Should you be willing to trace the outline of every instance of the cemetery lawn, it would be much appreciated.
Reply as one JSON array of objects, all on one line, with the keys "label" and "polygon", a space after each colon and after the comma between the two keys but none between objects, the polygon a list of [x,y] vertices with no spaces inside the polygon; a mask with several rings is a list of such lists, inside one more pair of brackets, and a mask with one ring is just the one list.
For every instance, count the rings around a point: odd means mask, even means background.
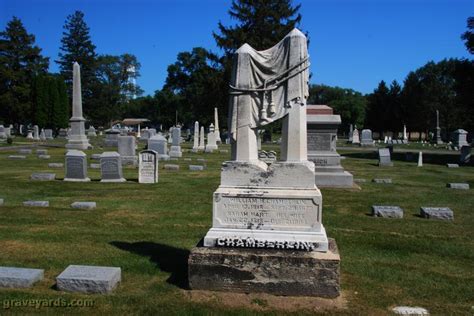
[{"label": "cemetery lawn", "polygon": [[[64,170],[48,168],[48,162],[64,162],[65,148],[48,148],[51,160],[39,160],[34,153],[23,160],[10,160],[7,155],[16,154],[16,150],[0,150],[0,197],[6,201],[0,208],[0,266],[39,268],[45,269],[45,279],[29,289],[0,289],[0,314],[30,314],[38,312],[53,314],[147,314],[154,315],[191,314],[238,315],[263,313],[282,314],[289,311],[276,310],[262,298],[239,308],[231,307],[219,297],[201,302],[189,298],[186,261],[190,249],[197,244],[212,225],[212,195],[220,182],[220,164],[229,158],[230,153],[196,154],[186,152],[180,160],[167,162],[180,164],[180,171],[162,170],[164,163],[160,162],[159,184],[138,184],[138,171],[129,167],[124,169],[124,175],[129,181],[121,184],[101,183],[99,170],[89,168],[90,183],[74,183],[61,181],[35,182],[28,180],[32,172],[54,172],[58,180],[64,178]],[[323,189],[323,221],[329,237],[336,239],[341,256],[341,286],[348,308],[327,312],[332,315],[390,315],[391,308],[401,305],[425,307],[433,315],[465,315],[474,312],[474,167],[446,168],[445,162],[457,162],[458,156],[452,153],[424,155],[424,167],[418,168],[415,161],[406,162],[401,154],[395,155],[394,167],[378,167],[375,154],[347,148],[339,152],[347,157],[341,164],[358,179],[366,179],[366,183],[359,183],[361,189]],[[55,278],[70,264],[114,266],[122,268],[122,283],[111,295],[89,295],[60,292],[55,287]],[[58,300],[90,299],[94,302],[92,307],[5,307],[6,300]],[[454,222],[449,222],[423,219],[418,216],[420,206],[448,206],[454,211]],[[371,205],[397,205],[404,209],[404,219],[385,219],[370,217]],[[96,210],[73,210],[69,205],[76,201],[96,201]],[[50,208],[24,207],[21,203],[27,200],[49,200]],[[207,159],[205,172],[188,171],[188,164],[203,164],[195,160],[199,157]],[[445,188],[448,182],[468,182],[471,190],[456,190]],[[394,184],[374,184],[372,178],[392,178]],[[303,307],[292,313],[313,315],[319,313]],[[91,154],[102,152],[96,140],[95,150],[87,151],[89,163]],[[278,148],[264,145],[265,150]],[[183,161],[188,156],[192,161]]]}]

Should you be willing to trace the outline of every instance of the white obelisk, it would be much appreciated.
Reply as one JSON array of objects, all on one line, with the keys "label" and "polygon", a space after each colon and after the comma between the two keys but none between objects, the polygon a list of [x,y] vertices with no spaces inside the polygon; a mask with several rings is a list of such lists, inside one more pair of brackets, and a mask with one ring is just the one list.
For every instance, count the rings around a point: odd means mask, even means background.
[{"label": "white obelisk", "polygon": [[214,126],[215,130],[214,133],[217,146],[218,144],[219,146],[222,142],[220,135],[218,119],[218,110],[219,109],[215,108],[214,119],[215,119]]},{"label": "white obelisk", "polygon": [[194,141],[192,150],[193,152],[197,152],[199,147],[199,122],[197,121],[195,121],[194,130]]},{"label": "white obelisk", "polygon": [[200,132],[200,136],[198,150],[204,150],[205,148],[205,139],[204,130],[204,126],[201,126]]},{"label": "white obelisk", "polygon": [[85,132],[85,128],[84,124],[85,120],[82,113],[82,101],[81,88],[80,67],[78,63],[74,61],[73,70],[73,89],[72,112],[72,116],[69,121],[71,128],[71,132],[68,138],[68,143],[66,144],[66,148],[71,149],[75,149],[84,150],[92,147],[90,144]]}]

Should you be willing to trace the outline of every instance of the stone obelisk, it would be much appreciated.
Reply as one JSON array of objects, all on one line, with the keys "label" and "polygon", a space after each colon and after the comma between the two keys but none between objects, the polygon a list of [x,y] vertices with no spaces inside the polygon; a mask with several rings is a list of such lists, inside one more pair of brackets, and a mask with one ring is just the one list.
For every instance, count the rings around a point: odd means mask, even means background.
[{"label": "stone obelisk", "polygon": [[200,122],[196,121],[194,127],[194,141],[192,151],[194,152],[198,152],[199,142],[199,123]]},{"label": "stone obelisk", "polygon": [[436,110],[436,133],[435,138],[436,136],[435,143],[438,144],[443,144],[443,142],[441,136],[441,129],[439,125],[439,112],[440,111]]},{"label": "stone obelisk", "polygon": [[80,74],[80,66],[76,61],[73,66],[73,89],[72,112],[72,116],[70,119],[71,132],[68,138],[68,143],[66,144],[66,148],[71,149],[75,149],[84,150],[92,147],[90,144],[85,132],[85,124],[84,126],[85,119],[83,118],[82,109],[81,83]]},{"label": "stone obelisk", "polygon": [[220,135],[218,119],[218,110],[219,109],[215,108],[214,117],[215,122],[214,123],[215,132],[214,130],[216,143],[218,145],[222,144],[222,141]]},{"label": "stone obelisk", "polygon": [[199,143],[198,150],[203,151],[205,148],[205,139],[204,130],[204,126],[201,126],[200,133]]}]

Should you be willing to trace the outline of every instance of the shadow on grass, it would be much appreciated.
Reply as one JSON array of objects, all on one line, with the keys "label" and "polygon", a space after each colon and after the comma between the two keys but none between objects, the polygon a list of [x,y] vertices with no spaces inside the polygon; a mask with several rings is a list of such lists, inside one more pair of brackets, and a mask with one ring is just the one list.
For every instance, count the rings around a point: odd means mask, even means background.
[{"label": "shadow on grass", "polygon": [[[435,153],[423,152],[423,162],[426,163],[441,165],[445,165],[448,163],[454,163],[459,164],[459,153],[448,154],[442,153]],[[418,159],[418,153],[412,152],[393,152],[391,156],[392,161],[397,161],[410,162],[417,163]],[[343,154],[343,156],[352,158],[363,159],[378,159],[378,153],[375,151],[371,152],[367,152],[349,153]],[[465,166],[472,166],[474,162],[470,162],[472,163],[465,164]],[[374,166],[378,166],[378,164],[373,164]]]},{"label": "shadow on grass", "polygon": [[171,274],[167,281],[169,283],[177,286],[183,289],[189,289],[188,276],[188,263],[189,251],[184,249],[177,248],[167,245],[151,242],[138,242],[132,243],[117,241],[112,241],[110,244],[120,249],[143,256],[149,257],[151,261],[155,263],[161,270],[171,273]]}]

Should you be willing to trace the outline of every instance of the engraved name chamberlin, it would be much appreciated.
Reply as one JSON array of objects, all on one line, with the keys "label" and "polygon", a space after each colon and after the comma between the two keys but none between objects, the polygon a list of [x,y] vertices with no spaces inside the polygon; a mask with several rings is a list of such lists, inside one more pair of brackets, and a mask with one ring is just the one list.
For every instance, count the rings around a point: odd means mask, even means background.
[{"label": "engraved name chamberlin", "polygon": [[216,239],[216,246],[223,247],[230,247],[253,248],[266,248],[285,249],[289,249],[311,251],[318,248],[320,244],[316,243],[299,241],[287,241],[265,240],[251,238],[227,237],[221,237]]}]

